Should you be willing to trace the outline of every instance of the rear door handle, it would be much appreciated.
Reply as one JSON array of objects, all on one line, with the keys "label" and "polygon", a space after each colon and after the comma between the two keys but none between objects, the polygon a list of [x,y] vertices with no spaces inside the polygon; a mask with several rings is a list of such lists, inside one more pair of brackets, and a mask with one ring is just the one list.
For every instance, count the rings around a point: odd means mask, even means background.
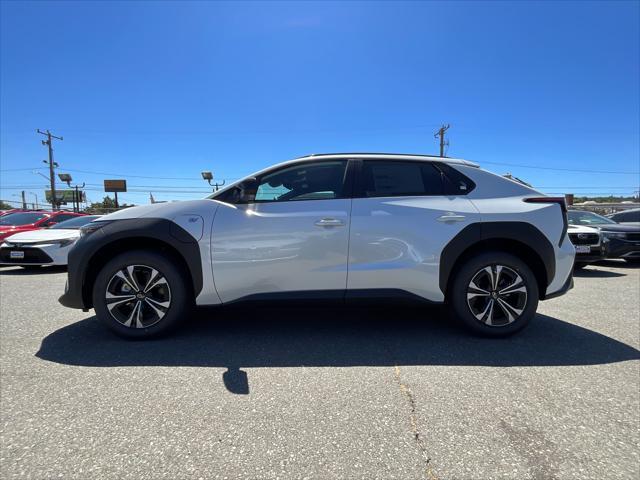
[{"label": "rear door handle", "polygon": [[314,223],[317,226],[322,227],[326,227],[343,226],[344,222],[343,221],[339,219],[329,218],[324,218]]},{"label": "rear door handle", "polygon": [[467,218],[463,215],[458,215],[452,212],[449,212],[437,218],[437,221],[442,222],[460,222],[465,220]]}]

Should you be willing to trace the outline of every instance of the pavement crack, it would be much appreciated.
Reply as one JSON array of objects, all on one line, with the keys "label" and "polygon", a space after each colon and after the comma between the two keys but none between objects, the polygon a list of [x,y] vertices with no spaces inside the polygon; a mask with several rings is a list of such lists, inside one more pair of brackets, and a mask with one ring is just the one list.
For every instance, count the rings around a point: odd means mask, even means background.
[{"label": "pavement crack", "polygon": [[424,439],[420,432],[417,419],[416,404],[415,398],[410,388],[402,381],[400,368],[396,365],[394,367],[395,379],[401,392],[406,399],[409,406],[409,421],[411,432],[417,447],[421,454],[426,464],[426,477],[430,480],[439,480],[433,470],[431,458],[429,457],[426,444]]}]

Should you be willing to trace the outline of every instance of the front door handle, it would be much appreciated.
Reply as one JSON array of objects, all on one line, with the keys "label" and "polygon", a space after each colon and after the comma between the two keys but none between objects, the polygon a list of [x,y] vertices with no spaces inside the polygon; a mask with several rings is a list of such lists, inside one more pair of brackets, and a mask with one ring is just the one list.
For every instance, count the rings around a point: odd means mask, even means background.
[{"label": "front door handle", "polygon": [[329,218],[324,218],[314,223],[317,226],[322,227],[326,227],[343,226],[344,222],[343,221],[339,219]]},{"label": "front door handle", "polygon": [[449,212],[437,218],[437,221],[442,222],[460,222],[465,220],[467,218],[463,215],[458,215],[452,212]]}]

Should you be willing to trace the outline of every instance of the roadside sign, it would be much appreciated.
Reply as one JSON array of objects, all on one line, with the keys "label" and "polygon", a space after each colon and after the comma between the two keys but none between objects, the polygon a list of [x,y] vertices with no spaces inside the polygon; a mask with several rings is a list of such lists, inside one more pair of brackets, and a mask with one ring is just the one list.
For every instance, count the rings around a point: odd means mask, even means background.
[{"label": "roadside sign", "polygon": [[127,190],[126,184],[126,180],[104,180],[104,188],[105,192],[126,192]]},{"label": "roadside sign", "polygon": [[[75,194],[76,194],[75,190],[56,190],[56,203],[62,203],[64,204],[69,203],[73,203],[75,199]],[[45,197],[47,202],[50,203],[52,198],[51,194],[51,190],[45,190]],[[81,198],[84,193],[83,191],[79,191],[78,193]]]}]

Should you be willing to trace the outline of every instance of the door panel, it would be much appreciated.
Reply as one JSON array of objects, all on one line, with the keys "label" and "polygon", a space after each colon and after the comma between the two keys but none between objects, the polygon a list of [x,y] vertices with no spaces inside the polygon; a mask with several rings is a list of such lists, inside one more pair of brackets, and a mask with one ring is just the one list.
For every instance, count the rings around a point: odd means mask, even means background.
[{"label": "door panel", "polygon": [[445,245],[466,226],[480,220],[477,211],[469,200],[460,196],[412,196],[408,197],[355,198],[352,205],[349,257],[348,289],[392,288],[405,290],[433,301],[442,301],[445,297],[439,287],[439,265],[441,252]]},{"label": "door panel", "polygon": [[290,291],[331,290],[342,292],[346,289],[350,199],[325,199],[259,203],[234,205],[221,203],[214,219],[212,237],[212,257],[215,285],[222,302],[228,302],[250,295]]}]

